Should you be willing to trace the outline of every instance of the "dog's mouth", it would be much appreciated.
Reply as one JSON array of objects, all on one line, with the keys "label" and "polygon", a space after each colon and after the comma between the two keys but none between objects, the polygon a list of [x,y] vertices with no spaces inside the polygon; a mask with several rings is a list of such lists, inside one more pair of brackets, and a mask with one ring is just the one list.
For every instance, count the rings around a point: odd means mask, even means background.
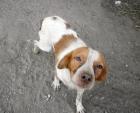
[{"label": "dog's mouth", "polygon": [[79,80],[78,80],[73,83],[76,84],[79,88],[84,89],[90,89],[92,86],[92,80],[91,82],[87,84]]},{"label": "dog's mouth", "polygon": [[79,70],[79,72],[74,75],[73,74],[72,80],[73,82],[78,88],[83,89],[91,89],[93,87],[94,83],[94,76],[90,73],[85,72],[87,71],[82,72],[84,71],[80,72]]},{"label": "dog's mouth", "polygon": [[87,83],[86,86],[84,83],[78,82],[77,85],[81,88],[87,88],[88,87]]}]

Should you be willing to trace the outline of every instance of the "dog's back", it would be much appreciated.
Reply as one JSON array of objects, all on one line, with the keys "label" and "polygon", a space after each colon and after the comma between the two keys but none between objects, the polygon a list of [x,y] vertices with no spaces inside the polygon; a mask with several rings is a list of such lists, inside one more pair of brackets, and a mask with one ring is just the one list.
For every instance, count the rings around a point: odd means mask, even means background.
[{"label": "dog's back", "polygon": [[53,45],[59,41],[62,37],[64,35],[69,35],[69,34],[74,36],[74,37],[78,38],[77,33],[73,30],[71,29],[69,24],[64,20],[61,18],[57,16],[53,16],[45,18],[42,22],[42,24],[41,28],[39,32],[40,41],[35,43],[38,44],[36,45],[40,47],[38,48],[40,48],[44,51],[48,52],[52,49]]},{"label": "dog's back", "polygon": [[50,37],[49,38],[49,40],[51,40],[53,44],[54,44],[59,41],[62,36],[63,35],[68,34],[72,34],[77,37],[77,36],[76,32],[66,26],[68,26],[68,23],[64,20],[61,18],[57,16],[50,16],[52,17],[48,17],[43,20],[41,29],[42,30],[38,31],[42,33],[50,36],[47,37],[46,38]]}]

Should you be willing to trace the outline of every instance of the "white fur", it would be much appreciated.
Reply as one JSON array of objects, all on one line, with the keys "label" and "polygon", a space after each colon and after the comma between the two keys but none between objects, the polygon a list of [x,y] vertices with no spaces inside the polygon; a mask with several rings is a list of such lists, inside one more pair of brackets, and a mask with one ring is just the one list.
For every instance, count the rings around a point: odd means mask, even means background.
[{"label": "white fur", "polygon": [[[58,69],[57,66],[56,64],[57,75],[60,80],[64,82],[63,83],[67,86],[72,89],[80,90],[82,89],[75,84],[77,82],[73,80],[77,80],[76,79],[75,77],[77,76],[73,76],[72,80],[71,78],[70,75],[71,77],[69,70],[65,68],[66,69]],[[98,58],[99,54],[97,51],[90,49],[89,48],[89,53],[87,59],[87,60],[84,65],[83,65],[79,68],[75,74],[78,75],[80,75],[78,74],[82,71],[85,71],[93,74],[91,75],[94,75],[93,66],[92,68],[93,65],[93,62]],[[95,81],[93,81],[88,88],[91,89],[94,85]],[[94,77],[96,76],[92,76]],[[94,79],[96,78],[92,78]]]},{"label": "white fur", "polygon": [[[48,52],[52,49],[54,44],[58,42],[62,37],[64,35],[72,34],[73,35],[77,38],[77,41],[71,43],[69,47],[64,50],[63,51],[58,57],[58,61],[56,64],[57,78],[56,76],[52,84],[55,89],[59,87],[60,86],[59,81],[60,80],[67,86],[70,88],[78,90],[77,91],[77,96],[76,100],[77,112],[80,113],[84,113],[84,108],[82,104],[82,96],[85,89],[83,88],[81,88],[77,85],[75,79],[77,78],[71,78],[70,71],[67,69],[58,69],[57,66],[60,60],[66,55],[72,51],[73,51],[78,48],[82,47],[86,47],[86,44],[79,38],[78,37],[76,32],[71,29],[67,29],[65,23],[67,22],[61,18],[57,16],[54,16],[58,19],[53,19],[53,17],[48,17],[43,20],[41,30],[40,29],[39,34],[40,39],[39,41],[35,41],[35,45],[39,47],[42,50]],[[89,52],[87,60],[85,64],[79,68],[75,74],[77,75],[79,73],[84,70],[89,72],[94,75],[94,72],[92,66],[94,61],[98,56],[98,52],[94,50],[90,49],[89,48]],[[96,80],[93,80],[93,82],[90,84],[89,89],[93,87],[94,86],[94,82]],[[75,75],[74,77],[76,77]]]},{"label": "white fur", "polygon": [[58,78],[57,77],[56,75],[54,78],[54,80],[52,84],[52,88],[53,86],[54,90],[58,90],[60,87],[60,82]]},{"label": "white fur", "polygon": [[48,17],[44,19],[42,23],[41,30],[39,31],[39,35],[40,39],[36,44],[40,49],[47,52],[51,51],[52,48],[54,44],[58,42],[62,37],[63,35],[72,34],[76,37],[77,37],[77,33],[71,29],[66,29],[66,24],[65,26],[66,21],[61,18],[57,16],[55,16],[58,19],[54,20],[52,19],[54,16],[52,17]]},{"label": "white fur", "polygon": [[77,109],[77,113],[84,113],[85,110],[82,104],[82,96],[84,92],[84,90],[78,90],[77,92],[76,103]]},{"label": "white fur", "polygon": [[[90,48],[89,49],[89,53],[87,59],[87,60],[84,65],[83,65],[79,68],[75,74],[78,75],[82,72],[84,72],[84,71],[92,74],[93,76],[93,80],[89,85],[87,88],[87,89],[91,89],[94,85],[95,81],[95,79],[93,67],[93,62],[98,58],[99,54],[97,51],[93,50]],[[77,76],[74,76],[72,79],[72,80],[75,84],[77,82],[75,81]],[[78,88],[77,91],[79,88],[78,86]]]}]

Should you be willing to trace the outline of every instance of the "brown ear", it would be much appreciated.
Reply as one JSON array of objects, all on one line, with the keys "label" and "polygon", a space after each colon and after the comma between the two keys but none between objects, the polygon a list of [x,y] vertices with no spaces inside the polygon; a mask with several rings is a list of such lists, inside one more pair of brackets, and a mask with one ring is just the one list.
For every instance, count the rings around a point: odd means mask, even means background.
[{"label": "brown ear", "polygon": [[102,81],[106,79],[107,75],[107,68],[106,64],[103,68],[102,66],[102,69],[94,68],[95,70],[95,80],[98,81]]},{"label": "brown ear", "polygon": [[67,55],[59,61],[58,66],[57,66],[59,69],[68,68],[68,65],[70,61],[72,53],[70,53]]}]

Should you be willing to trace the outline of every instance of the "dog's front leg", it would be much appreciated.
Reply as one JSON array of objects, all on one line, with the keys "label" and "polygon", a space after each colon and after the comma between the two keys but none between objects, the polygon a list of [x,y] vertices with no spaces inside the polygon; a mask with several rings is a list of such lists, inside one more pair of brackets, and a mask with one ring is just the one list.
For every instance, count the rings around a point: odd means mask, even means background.
[{"label": "dog's front leg", "polygon": [[82,96],[84,92],[84,90],[77,90],[76,104],[77,112],[78,113],[84,113],[85,110],[82,104]]},{"label": "dog's front leg", "polygon": [[59,90],[60,88],[60,81],[58,77],[56,76],[55,75],[54,80],[52,84],[52,88],[53,86],[54,90]]},{"label": "dog's front leg", "polygon": [[34,51],[33,49],[34,53],[38,54],[36,53],[39,53],[39,49],[46,52],[50,52],[52,48],[52,46],[53,46],[49,35],[47,34],[49,33],[44,33],[43,31],[39,31],[38,35],[39,33],[39,41],[35,40],[34,43]]}]

